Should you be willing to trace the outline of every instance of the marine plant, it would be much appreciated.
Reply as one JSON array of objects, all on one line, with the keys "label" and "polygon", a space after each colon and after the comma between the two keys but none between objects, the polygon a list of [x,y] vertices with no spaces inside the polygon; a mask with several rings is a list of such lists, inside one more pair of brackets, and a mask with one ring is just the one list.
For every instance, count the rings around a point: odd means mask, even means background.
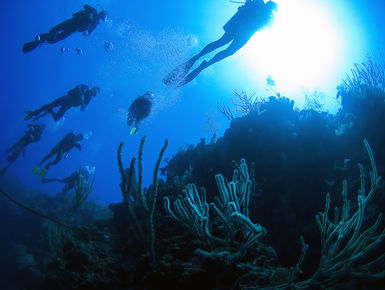
[{"label": "marine plant", "polygon": [[[249,214],[249,207],[250,195],[254,192],[253,166],[250,175],[245,159],[241,159],[240,164],[235,163],[236,169],[234,170],[232,179],[229,183],[221,174],[217,174],[215,178],[219,192],[219,196],[214,197],[214,202],[208,203],[206,199],[206,189],[202,186],[200,195],[195,184],[188,184],[181,195],[173,202],[173,209],[171,209],[169,197],[164,196],[164,206],[167,213],[174,219],[178,221],[194,231],[197,236],[205,241],[206,246],[209,250],[196,249],[195,254],[207,257],[214,257],[231,261],[237,261],[246,255],[248,249],[254,245],[258,239],[265,235],[266,231],[261,225],[253,223],[250,219]],[[210,228],[213,218],[210,219],[210,208],[214,214],[219,220],[223,228],[222,236],[215,235]]]},{"label": "marine plant", "polygon": [[[349,113],[358,114],[356,113],[362,111],[354,107],[368,107],[369,104],[379,97],[381,98],[380,102],[385,100],[385,61],[381,53],[380,56],[376,58],[375,56],[368,56],[364,62],[355,64],[351,71],[350,75],[347,75],[340,85],[336,88],[338,89],[337,98],[341,98],[341,103],[344,109]],[[373,98],[374,100],[368,100]]]},{"label": "marine plant", "polygon": [[81,166],[80,165],[78,172],[78,178],[75,184],[75,201],[72,212],[70,215],[70,218],[77,210],[81,209],[80,208],[88,198],[88,197],[91,193],[93,191],[95,179],[95,175],[93,175],[92,180],[90,183],[88,180],[88,176],[84,170],[83,171]]},{"label": "marine plant", "polygon": [[299,282],[294,282],[295,277],[302,272],[301,265],[308,248],[301,237],[302,252],[297,265],[290,268],[290,275],[288,283],[264,289],[306,289],[317,286],[325,289],[335,284],[348,276],[350,280],[360,279],[365,277],[366,281],[379,279],[385,277],[385,270],[383,266],[378,267],[385,256],[385,253],[377,253],[373,254],[373,250],[382,242],[385,237],[385,228],[379,232],[378,230],[381,222],[382,214],[378,214],[377,218],[373,225],[365,227],[366,218],[365,214],[368,208],[369,201],[380,185],[382,178],[378,175],[373,153],[369,143],[364,138],[364,145],[370,160],[371,170],[369,173],[370,179],[370,188],[368,192],[366,188],[364,165],[358,164],[360,172],[360,186],[357,197],[357,205],[354,209],[351,202],[348,198],[348,189],[347,179],[343,180],[342,199],[343,204],[341,210],[335,207],[334,212],[334,218],[331,217],[330,212],[331,198],[329,193],[327,193],[324,211],[317,214],[315,216],[321,235],[321,254],[319,266],[310,278]]},{"label": "marine plant", "polygon": [[385,90],[385,63],[381,54],[379,60],[374,56],[368,56],[364,62],[354,64],[354,66],[351,70],[351,75],[347,75],[343,81],[338,88],[339,90],[339,94],[346,93],[350,93],[357,90],[361,90],[367,87],[379,88],[380,89]]},{"label": "marine plant", "polygon": [[[262,98],[256,98],[254,93],[249,97],[245,91],[239,92],[236,89],[233,95],[235,96],[230,99],[234,107],[231,108],[223,104],[222,105],[218,103],[217,106],[218,110],[230,121],[234,120],[235,118],[243,116],[248,114],[253,111],[256,111],[259,115],[263,114],[265,110],[261,110],[261,106],[264,102]],[[280,96],[277,94],[278,98]]]},{"label": "marine plant", "polygon": [[[121,142],[118,149],[118,164],[122,181],[120,185],[123,197],[123,202],[128,211],[129,219],[129,224],[134,237],[137,241],[142,243],[146,246],[152,265],[156,265],[157,261],[154,247],[155,239],[154,223],[153,219],[157,196],[158,190],[158,174],[161,161],[164,153],[168,145],[168,140],[166,139],[158,157],[153,174],[153,181],[148,191],[143,189],[143,174],[142,161],[144,144],[147,136],[143,136],[140,143],[138,157],[138,180],[136,180],[135,173],[135,162],[137,160],[133,157],[130,162],[130,166],[126,171],[124,168],[121,155],[124,143]],[[144,226],[139,218],[139,214],[144,216]]]}]

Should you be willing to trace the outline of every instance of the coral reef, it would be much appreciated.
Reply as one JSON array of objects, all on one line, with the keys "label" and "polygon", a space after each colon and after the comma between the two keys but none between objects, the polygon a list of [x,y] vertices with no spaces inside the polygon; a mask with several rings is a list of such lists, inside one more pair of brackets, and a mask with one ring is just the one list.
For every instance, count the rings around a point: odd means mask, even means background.
[{"label": "coral reef", "polygon": [[[122,158],[123,142],[118,149],[118,171],[121,176],[122,202],[109,205],[110,214],[85,199],[93,185],[79,180],[77,202],[81,206],[74,216],[69,214],[74,207],[73,197],[59,195],[50,197],[38,193],[28,194],[28,189],[15,186],[5,187],[4,191],[15,192],[14,200],[34,200],[27,206],[57,220],[70,222],[70,228],[32,217],[26,212],[18,211],[4,202],[0,203],[3,224],[15,226],[6,228],[0,248],[13,248],[18,258],[7,264],[13,273],[20,273],[29,278],[35,289],[294,289],[385,289],[385,262],[384,223],[381,219],[381,212],[385,205],[384,185],[380,177],[385,175],[385,135],[382,129],[385,122],[385,94],[382,79],[384,70],[377,63],[370,62],[354,67],[352,77],[346,79],[339,88],[342,108],[335,116],[319,111],[317,106],[300,111],[294,108],[294,102],[279,95],[255,102],[243,93],[238,93],[234,109],[220,107],[232,122],[223,137],[206,144],[204,140],[176,153],[163,168],[159,168],[167,142],[161,149],[153,174],[152,185],[143,189],[142,159],[145,139],[140,143],[138,159],[132,157],[129,168],[124,167]],[[19,233],[16,225],[28,223],[30,233]],[[26,288],[19,285],[3,282],[9,288]],[[158,179],[159,170],[166,174],[166,181]],[[10,254],[4,253],[5,260],[11,260]]]}]

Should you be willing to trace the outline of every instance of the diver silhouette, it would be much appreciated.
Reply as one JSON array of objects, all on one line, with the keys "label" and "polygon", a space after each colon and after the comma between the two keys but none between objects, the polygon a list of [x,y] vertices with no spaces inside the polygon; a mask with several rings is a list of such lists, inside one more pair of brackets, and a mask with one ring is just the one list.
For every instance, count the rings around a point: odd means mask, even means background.
[{"label": "diver silhouette", "polygon": [[130,106],[128,110],[127,121],[127,125],[130,126],[134,125],[133,126],[130,131],[130,134],[133,135],[137,133],[139,128],[139,123],[143,120],[150,114],[154,95],[151,92],[147,91],[144,95],[137,97],[134,101]]},{"label": "diver silhouette", "polygon": [[7,156],[8,165],[4,168],[0,170],[0,174],[4,174],[9,167],[13,164],[20,155],[24,156],[25,148],[30,144],[38,142],[40,140],[45,124],[40,125],[32,124],[27,124],[28,128],[29,128],[25,133],[16,143],[6,150]]},{"label": "diver silhouette", "polygon": [[[25,111],[26,115],[24,120],[28,120],[34,117],[33,120],[34,121],[50,113],[56,122],[57,121],[64,116],[65,112],[72,107],[76,107],[80,106],[82,112],[90,102],[92,98],[96,96],[100,91],[99,87],[93,87],[91,90],[88,85],[81,84],[68,91],[67,94],[36,110],[30,111]],[[53,108],[61,106],[57,112],[54,112]]]},{"label": "diver silhouette", "polygon": [[73,189],[74,189],[81,176],[81,175],[85,177],[87,179],[89,175],[89,171],[84,168],[80,168],[82,169],[78,170],[67,177],[62,179],[56,178],[43,178],[42,177],[41,182],[45,183],[54,182],[66,183],[61,192],[62,194],[66,194]]},{"label": "diver silhouette", "polygon": [[[32,169],[33,173],[38,174],[42,178],[44,178],[50,166],[57,164],[62,159],[65,154],[75,147],[81,152],[81,144],[78,142],[83,139],[83,135],[79,133],[79,134],[75,135],[72,131],[61,139],[44,158]],[[40,166],[54,155],[56,155],[55,160],[48,162],[43,169],[40,170]]]},{"label": "diver silhouette", "polygon": [[24,53],[29,52],[33,50],[41,44],[46,43],[56,43],[66,38],[72,34],[76,32],[83,32],[83,35],[86,36],[90,35],[97,26],[99,24],[99,20],[106,20],[107,12],[104,10],[98,13],[96,9],[91,6],[86,4],[87,5],[83,5],[83,9],[73,14],[71,18],[61,23],[50,29],[48,33],[38,34],[35,40],[24,44],[22,49]]},{"label": "diver silhouette", "polygon": [[[256,32],[265,28],[271,25],[274,19],[274,14],[278,9],[278,5],[272,1],[265,2],[262,0],[246,0],[246,1],[223,27],[225,32],[221,38],[206,45],[199,53],[195,55],[186,62],[178,66],[163,79],[163,81],[166,85],[180,87],[190,82],[201,73],[200,72],[211,65],[232,55],[245,45]],[[190,70],[195,63],[197,61],[203,56],[229,43],[231,43],[227,48],[217,53],[213,58],[208,61],[204,60],[198,67],[189,73]]]}]

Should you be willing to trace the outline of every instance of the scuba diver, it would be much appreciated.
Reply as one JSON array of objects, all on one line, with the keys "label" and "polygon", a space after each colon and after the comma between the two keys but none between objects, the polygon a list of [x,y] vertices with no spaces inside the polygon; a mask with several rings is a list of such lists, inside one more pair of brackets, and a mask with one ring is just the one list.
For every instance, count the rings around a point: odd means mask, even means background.
[{"label": "scuba diver", "polygon": [[[81,152],[81,145],[79,141],[83,140],[83,135],[79,133],[76,135],[72,132],[70,132],[60,141],[53,148],[37,165],[33,167],[32,171],[36,174],[43,178],[44,178],[50,166],[57,164],[64,156],[66,152],[67,154],[72,148],[76,147]],[[43,169],[40,170],[40,166],[49,159],[56,154],[55,160],[48,162]]]},{"label": "scuba diver", "polygon": [[138,131],[139,123],[144,119],[150,114],[154,95],[151,92],[147,91],[144,95],[137,97],[134,101],[130,106],[128,110],[127,119],[127,125],[130,126],[133,124],[133,126],[130,131],[130,135],[135,135]]},{"label": "scuba diver", "polygon": [[61,192],[62,194],[66,194],[73,189],[74,189],[79,180],[80,177],[82,176],[87,179],[90,173],[88,169],[86,168],[80,168],[80,169],[73,173],[69,176],[65,178],[61,179],[57,178],[43,178],[42,177],[41,182],[45,183],[54,182],[66,183],[62,190]]},{"label": "scuba diver", "polygon": [[16,143],[6,150],[7,156],[8,165],[4,168],[0,170],[0,174],[4,174],[6,171],[11,165],[20,155],[24,155],[25,149],[29,144],[35,143],[39,141],[41,137],[45,124],[40,125],[32,124],[27,124],[28,128],[29,128],[25,133]]},{"label": "scuba diver", "polygon": [[[100,91],[99,87],[94,87],[90,90],[88,85],[81,84],[72,89],[68,91],[66,95],[59,98],[48,104],[43,106],[37,110],[29,111],[25,111],[26,115],[24,120],[28,120],[34,117],[33,120],[34,121],[50,113],[56,122],[57,121],[62,118],[66,111],[72,107],[76,107],[80,106],[82,112],[91,101],[91,97],[95,97]],[[57,112],[54,112],[53,108],[61,106]]]},{"label": "scuba diver", "polygon": [[48,33],[38,34],[35,40],[24,44],[22,49],[24,53],[29,52],[33,50],[38,46],[43,43],[56,43],[66,38],[72,34],[76,32],[83,32],[83,36],[89,36],[97,26],[99,24],[99,20],[105,21],[108,13],[104,10],[98,13],[96,9],[91,6],[86,4],[87,5],[83,5],[84,10],[81,10],[73,14],[71,18],[61,23],[50,29]]},{"label": "scuba diver", "polygon": [[[246,1],[223,27],[225,32],[222,37],[215,41],[208,44],[196,55],[195,55],[186,62],[176,68],[163,79],[163,81],[166,85],[180,87],[192,81],[203,70],[213,64],[223,59],[232,55],[245,45],[256,32],[265,28],[271,25],[274,18],[274,14],[278,9],[278,5],[272,1],[265,2],[262,0],[246,0]],[[231,43],[227,48],[217,53],[213,58],[208,61],[204,60],[196,69],[189,73],[192,66],[203,56],[229,43]]]}]

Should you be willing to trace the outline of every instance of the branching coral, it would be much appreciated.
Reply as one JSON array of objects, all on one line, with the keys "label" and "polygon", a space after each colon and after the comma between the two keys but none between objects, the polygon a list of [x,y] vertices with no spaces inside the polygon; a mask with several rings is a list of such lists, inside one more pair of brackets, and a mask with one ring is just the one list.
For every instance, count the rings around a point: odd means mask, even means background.
[{"label": "branching coral", "polygon": [[[164,146],[162,148],[155,166],[152,185],[148,191],[143,190],[142,186],[143,182],[142,167],[142,163],[143,149],[146,137],[144,136],[141,141],[139,149],[138,160],[138,180],[136,183],[134,164],[135,166],[135,158],[132,158],[129,169],[125,171],[122,160],[121,154],[124,143],[121,142],[118,149],[118,163],[122,181],[120,185],[123,197],[123,202],[128,211],[130,225],[133,235],[137,240],[145,245],[150,256],[151,261],[154,266],[157,262],[154,246],[155,238],[153,219],[158,190],[158,177],[159,167],[164,153],[168,145],[168,140],[165,140]],[[144,227],[142,224],[137,215],[136,208],[142,214],[144,215]]]},{"label": "branching coral", "polygon": [[261,110],[261,106],[263,102],[263,100],[259,98],[254,97],[255,93],[250,96],[249,97],[245,91],[240,92],[236,91],[233,93],[234,97],[230,100],[235,107],[232,109],[224,105],[217,104],[218,109],[225,117],[231,121],[237,117],[247,115],[252,111],[256,111],[259,115],[265,112]]},{"label": "branching coral", "polygon": [[76,211],[80,209],[80,208],[88,198],[88,197],[91,193],[93,191],[95,179],[95,175],[92,175],[92,180],[90,183],[88,180],[88,175],[85,170],[84,171],[80,165],[80,167],[78,171],[78,178],[75,185],[75,202],[74,207],[70,216],[71,217]]},{"label": "branching coral", "polygon": [[287,284],[275,286],[267,289],[309,289],[309,287],[319,285],[321,289],[325,289],[335,284],[344,277],[349,276],[353,279],[356,278],[366,277],[366,279],[377,279],[385,277],[385,269],[383,267],[378,268],[385,254],[370,256],[371,251],[385,238],[385,228],[378,234],[378,229],[382,215],[378,215],[377,219],[373,225],[363,229],[363,223],[365,219],[365,214],[369,201],[380,184],[382,178],[378,176],[373,154],[368,142],[364,139],[364,144],[370,160],[372,171],[369,172],[370,178],[370,188],[368,193],[365,186],[365,174],[363,165],[359,164],[361,185],[357,198],[357,208],[352,213],[352,207],[350,202],[347,197],[347,180],[343,181],[342,199],[343,203],[341,211],[336,207],[334,213],[334,219],[331,219],[329,211],[331,202],[330,193],[327,194],[324,212],[321,212],[316,215],[316,220],[321,233],[321,254],[320,263],[316,271],[309,279],[299,282],[293,282],[294,276],[300,272],[300,265],[306,252],[307,246],[302,239],[302,254],[299,263],[291,269],[292,274]]},{"label": "branching coral", "polygon": [[351,75],[347,75],[341,84],[337,87],[338,91],[337,97],[341,96],[344,97],[348,97],[354,95],[363,98],[367,95],[367,91],[368,89],[372,90],[377,89],[385,92],[385,62],[382,56],[380,56],[380,61],[377,60],[375,56],[369,56],[366,61],[359,64],[355,64],[353,69],[351,69]]},{"label": "branching coral", "polygon": [[[240,163],[234,171],[232,181],[228,182],[220,173],[215,176],[220,195],[215,198],[215,202],[209,204],[206,200],[206,190],[202,187],[200,196],[195,185],[189,184],[183,192],[173,203],[173,211],[170,206],[170,200],[167,196],[164,199],[165,210],[175,219],[194,231],[198,236],[206,242],[206,246],[212,250],[208,251],[200,249],[195,250],[196,254],[203,256],[214,256],[228,260],[234,261],[240,259],[246,254],[248,249],[255,244],[258,239],[266,234],[266,230],[261,225],[253,223],[249,217],[249,203],[250,197],[253,187],[253,180],[250,176],[246,162],[243,158]],[[209,208],[211,208],[219,220],[224,229],[223,233],[224,237],[220,237],[212,233],[210,226],[210,212]]]}]

